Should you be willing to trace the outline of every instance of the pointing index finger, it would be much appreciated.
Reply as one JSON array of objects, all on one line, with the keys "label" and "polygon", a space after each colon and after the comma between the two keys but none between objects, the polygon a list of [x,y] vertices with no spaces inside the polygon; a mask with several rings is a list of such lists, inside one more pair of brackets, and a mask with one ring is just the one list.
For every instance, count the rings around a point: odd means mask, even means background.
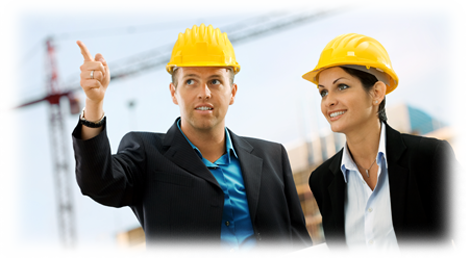
[{"label": "pointing index finger", "polygon": [[85,61],[93,61],[93,57],[92,56],[85,45],[80,41],[78,39],[77,44],[80,48],[81,49],[81,53]]}]

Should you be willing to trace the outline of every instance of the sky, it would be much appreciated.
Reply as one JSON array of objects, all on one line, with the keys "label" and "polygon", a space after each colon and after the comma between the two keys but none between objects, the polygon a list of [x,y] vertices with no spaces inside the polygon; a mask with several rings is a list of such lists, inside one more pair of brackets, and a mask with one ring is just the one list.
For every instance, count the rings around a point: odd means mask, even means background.
[{"label": "sky", "polygon": [[[102,53],[108,62],[112,73],[114,65],[152,49],[174,43],[179,32],[202,23],[223,27],[265,15],[280,16],[285,13],[294,15],[304,10],[315,11],[338,10],[322,18],[262,37],[251,39],[233,46],[241,69],[234,79],[239,88],[234,105],[229,108],[225,124],[238,135],[255,137],[282,143],[287,147],[306,137],[306,132],[328,133],[329,127],[319,111],[320,98],[315,86],[300,76],[313,69],[324,46],[337,35],[353,32],[370,36],[378,40],[387,50],[400,81],[397,89],[387,97],[387,106],[404,103],[420,109],[453,127],[463,147],[469,141],[463,132],[466,125],[463,112],[467,99],[467,80],[463,75],[468,74],[468,19],[462,10],[460,1],[432,2],[413,2],[397,1],[392,4],[379,4],[369,1],[357,1],[352,5],[344,1],[332,1],[328,4],[318,1],[289,1],[289,4],[240,1],[229,6],[221,1],[180,1],[176,4],[166,4],[141,1],[102,1],[67,1],[67,5],[57,1],[46,1],[39,4],[33,1],[4,1],[0,10],[2,38],[0,46],[4,57],[0,71],[0,98],[1,134],[0,166],[4,180],[0,192],[3,202],[1,222],[1,243],[10,248],[20,245],[35,250],[57,250],[59,245],[47,102],[11,111],[10,107],[46,94],[45,57],[44,39],[52,35],[55,40],[57,63],[61,85],[67,85],[78,78],[80,66],[83,60],[75,40],[83,40],[92,54]],[[166,132],[179,114],[178,106],[172,104],[168,87],[171,78],[162,66],[141,74],[112,82],[106,94],[104,107],[108,123],[108,135],[113,152],[117,150],[120,140],[125,133],[132,130]],[[77,250],[116,250],[115,234],[139,225],[128,207],[117,209],[102,206],[82,195],[74,179],[74,160],[70,135],[78,120],[78,115],[68,115],[67,102],[64,98],[63,107],[70,174],[70,181],[76,213]],[[462,219],[469,214],[468,205],[462,201],[468,194],[460,184],[456,184],[459,210],[455,216],[460,228],[469,229],[469,224]],[[465,230],[459,230],[457,239],[465,239]],[[465,153],[458,152],[457,157],[464,161]],[[132,109],[128,105],[130,100],[136,103]],[[84,95],[78,91],[78,96],[84,101]]]}]

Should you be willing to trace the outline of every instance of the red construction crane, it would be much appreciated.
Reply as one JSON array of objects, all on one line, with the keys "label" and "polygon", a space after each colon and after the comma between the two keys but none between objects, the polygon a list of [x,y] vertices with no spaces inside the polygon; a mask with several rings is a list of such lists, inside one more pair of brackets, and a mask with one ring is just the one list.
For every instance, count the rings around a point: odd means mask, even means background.
[{"label": "red construction crane", "polygon": [[52,151],[52,156],[54,167],[54,175],[56,194],[57,210],[59,222],[60,239],[64,247],[74,247],[76,240],[73,198],[71,194],[70,181],[70,172],[68,160],[68,149],[65,144],[68,138],[64,126],[64,121],[61,110],[61,97],[65,96],[69,99],[70,111],[73,114],[78,114],[80,111],[80,106],[78,101],[73,92],[61,92],[58,83],[58,73],[56,64],[55,49],[51,37],[46,41],[49,72],[49,84],[48,93],[50,128],[50,136]]},{"label": "red construction crane", "polygon": [[50,128],[49,132],[50,136],[54,174],[57,208],[57,213],[59,225],[60,240],[63,246],[67,248],[74,247],[76,240],[74,210],[73,199],[71,194],[70,183],[70,172],[68,160],[68,155],[69,151],[65,144],[67,140],[64,126],[64,122],[61,105],[61,97],[68,97],[71,114],[78,114],[80,110],[79,102],[72,91],[61,91],[58,81],[58,73],[56,61],[55,50],[52,38],[48,38],[45,42],[47,53],[46,71],[47,75],[47,95],[42,98],[22,104],[18,108],[32,105],[39,102],[46,101],[49,103],[49,112]]}]

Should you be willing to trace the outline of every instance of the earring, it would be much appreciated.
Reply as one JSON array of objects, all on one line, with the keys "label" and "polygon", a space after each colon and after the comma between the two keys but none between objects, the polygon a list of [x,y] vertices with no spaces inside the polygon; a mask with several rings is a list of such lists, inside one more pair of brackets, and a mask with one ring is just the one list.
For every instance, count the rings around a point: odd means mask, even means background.
[{"label": "earring", "polygon": [[375,103],[376,104],[379,102],[376,100]]}]

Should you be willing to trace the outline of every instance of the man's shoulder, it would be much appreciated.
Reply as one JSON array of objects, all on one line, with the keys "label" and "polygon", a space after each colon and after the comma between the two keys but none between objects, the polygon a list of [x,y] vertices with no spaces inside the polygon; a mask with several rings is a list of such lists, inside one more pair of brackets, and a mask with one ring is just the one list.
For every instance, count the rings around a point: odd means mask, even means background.
[{"label": "man's shoulder", "polygon": [[164,138],[166,134],[164,133],[155,132],[141,131],[131,131],[127,133],[126,133],[123,138],[128,138],[126,137],[135,138],[156,138],[156,139],[160,138]]},{"label": "man's shoulder", "polygon": [[179,117],[177,119],[169,128],[165,133],[160,132],[140,131],[131,131],[125,134],[122,139],[123,140],[127,138],[135,139],[136,138],[146,140],[160,141],[163,142],[167,136],[170,142],[174,136],[179,132],[177,125],[177,123]]},{"label": "man's shoulder", "polygon": [[134,143],[141,143],[142,145],[146,145],[148,144],[157,146],[161,146],[163,143],[166,136],[166,134],[164,133],[153,132],[143,131],[131,131],[127,133],[122,137],[120,145],[128,145]]},{"label": "man's shoulder", "polygon": [[263,159],[268,159],[272,160],[277,159],[280,161],[287,158],[287,152],[284,146],[280,143],[268,140],[252,137],[243,136],[239,136],[231,132],[231,137],[237,152],[244,150],[259,157]]},{"label": "man's shoulder", "polygon": [[258,146],[282,146],[282,144],[277,142],[272,141],[258,138],[253,137],[241,136],[237,136],[239,137],[252,145],[253,147]]},{"label": "man's shoulder", "polygon": [[227,128],[229,132],[230,136],[233,141],[242,145],[247,148],[246,144],[247,144],[256,149],[262,147],[262,148],[266,148],[278,146],[282,147],[282,144],[277,142],[272,141],[254,137],[246,136],[241,136],[237,134],[231,130]]}]

